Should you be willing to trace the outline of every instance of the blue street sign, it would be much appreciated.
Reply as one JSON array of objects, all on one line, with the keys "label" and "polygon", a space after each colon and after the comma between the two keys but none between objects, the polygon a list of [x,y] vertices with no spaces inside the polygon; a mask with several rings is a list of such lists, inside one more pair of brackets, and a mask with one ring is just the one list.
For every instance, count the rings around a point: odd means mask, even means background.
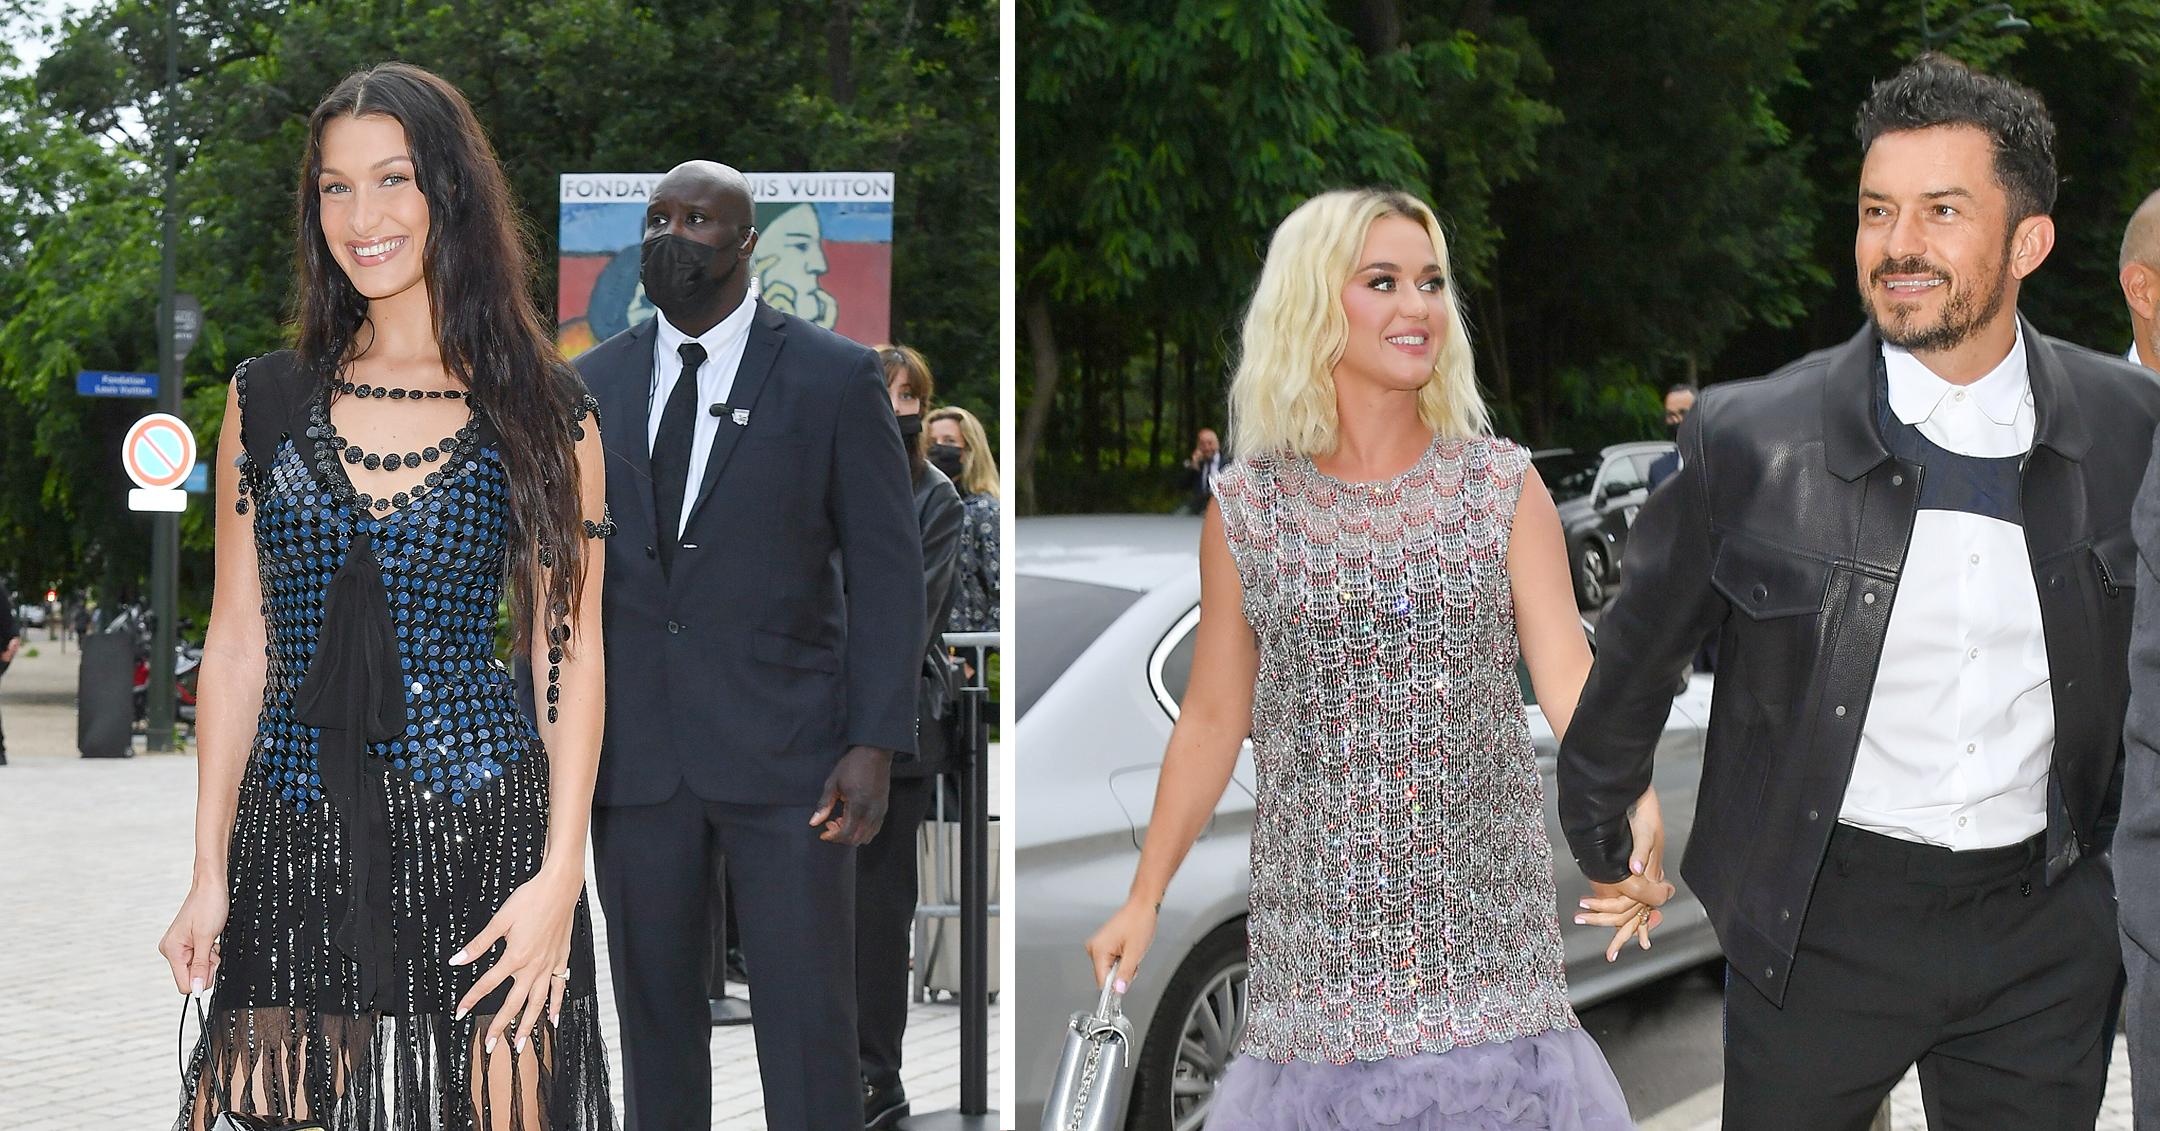
[{"label": "blue street sign", "polygon": [[209,467],[207,463],[197,462],[184,482],[184,491],[192,493],[206,493],[210,492]]},{"label": "blue street sign", "polygon": [[142,397],[154,398],[158,393],[159,373],[100,371],[80,371],[78,375],[78,394],[83,396]]}]

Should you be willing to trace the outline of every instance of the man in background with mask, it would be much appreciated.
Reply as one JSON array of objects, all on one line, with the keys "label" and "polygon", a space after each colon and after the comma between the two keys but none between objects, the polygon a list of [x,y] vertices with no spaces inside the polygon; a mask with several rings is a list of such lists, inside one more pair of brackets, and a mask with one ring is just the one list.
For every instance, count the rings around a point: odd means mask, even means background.
[{"label": "man in background with mask", "polygon": [[706,888],[714,856],[724,857],[747,963],[757,976],[756,1035],[768,1126],[800,1129],[861,1126],[853,926],[855,848],[875,835],[884,819],[892,754],[914,750],[915,686],[925,628],[919,536],[900,434],[873,351],[761,303],[749,267],[758,237],[748,181],[726,165],[696,160],[675,167],[653,189],[646,213],[640,273],[658,315],[599,344],[575,362],[600,405],[611,520],[603,595],[607,712],[593,820],[597,888],[606,916],[618,1011],[628,1131],[673,1131],[711,1124],[706,962],[717,923],[708,922]]},{"label": "man in background with mask", "polygon": [[[1692,383],[1671,385],[1664,397],[1664,419],[1669,437],[1676,439],[1681,425],[1694,405],[1698,391]],[[1677,472],[1680,466],[1680,455],[1677,447],[1654,461],[1646,472],[1647,486],[1653,491],[1665,480]]]}]

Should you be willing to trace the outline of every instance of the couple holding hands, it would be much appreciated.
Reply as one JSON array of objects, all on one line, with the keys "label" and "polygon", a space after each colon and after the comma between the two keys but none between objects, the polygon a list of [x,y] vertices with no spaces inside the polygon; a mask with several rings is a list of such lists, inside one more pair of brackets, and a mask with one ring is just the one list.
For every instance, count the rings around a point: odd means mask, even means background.
[{"label": "couple holding hands", "polygon": [[[1491,436],[1439,226],[1426,204],[1391,190],[1335,191],[1306,202],[1277,228],[1246,320],[1230,404],[1237,461],[1220,474],[1203,531],[1197,651],[1129,901],[1086,943],[1101,978],[1138,974],[1163,894],[1251,736],[1256,764],[1247,1041],[1217,1089],[1211,1127],[1600,1128],[1632,1127],[1617,1081],[1568,1005],[1540,780],[1514,670],[1519,655],[1560,744],[1558,811],[1576,862],[1596,889],[1576,918],[1646,947],[1673,888],[1665,879],[1651,761],[1676,679],[1712,635],[1719,660],[1696,819],[1682,871],[1712,920],[1726,957],[1725,1127],[1860,1130],[1915,1063],[1935,1129],[2093,1127],[2128,962],[2131,1056],[2146,1067],[2153,950],[2160,947],[2160,626],[2138,550],[2160,538],[2160,484],[2145,484],[2160,385],[2122,359],[2043,336],[2017,314],[2019,288],[2054,246],[2055,130],[2033,92],[1929,54],[1877,86],[1860,111],[1855,263],[1866,328],[1767,377],[1709,388],[1679,431],[1679,470],[1650,496],[1631,531],[1626,585],[1601,622],[1594,664],[1575,612],[1560,522],[1525,449]],[[2140,1124],[2160,1108],[2140,1087]]]}]

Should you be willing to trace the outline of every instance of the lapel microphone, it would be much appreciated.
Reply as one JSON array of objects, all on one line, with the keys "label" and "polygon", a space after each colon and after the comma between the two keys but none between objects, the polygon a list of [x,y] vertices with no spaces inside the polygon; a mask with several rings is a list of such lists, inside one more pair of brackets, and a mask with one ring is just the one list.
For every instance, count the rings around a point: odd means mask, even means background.
[{"label": "lapel microphone", "polygon": [[730,406],[723,402],[718,402],[709,406],[708,411],[709,415],[717,418],[727,415]]},{"label": "lapel microphone", "polygon": [[725,402],[720,402],[709,405],[708,414],[716,418],[731,418],[734,424],[738,426],[747,426],[751,412],[746,408],[733,408]]}]

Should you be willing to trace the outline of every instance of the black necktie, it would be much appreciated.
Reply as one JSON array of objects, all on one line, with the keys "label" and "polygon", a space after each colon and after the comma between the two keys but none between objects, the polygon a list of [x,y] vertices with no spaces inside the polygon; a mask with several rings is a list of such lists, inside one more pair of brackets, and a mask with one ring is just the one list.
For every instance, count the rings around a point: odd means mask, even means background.
[{"label": "black necktie", "polygon": [[677,546],[691,458],[698,387],[697,373],[707,354],[703,347],[693,341],[679,348],[682,367],[663,412],[651,456],[652,483],[659,527],[657,547],[664,575],[669,573]]}]

